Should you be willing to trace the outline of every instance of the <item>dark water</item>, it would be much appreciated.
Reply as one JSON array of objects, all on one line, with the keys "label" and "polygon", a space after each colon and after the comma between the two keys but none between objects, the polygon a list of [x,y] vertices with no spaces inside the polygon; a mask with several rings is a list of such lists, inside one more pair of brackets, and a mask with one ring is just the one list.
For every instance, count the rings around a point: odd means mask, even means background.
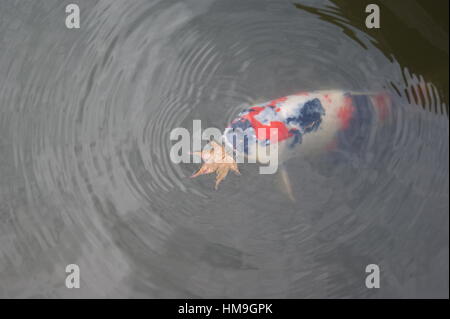
[{"label": "dark water", "polygon": [[[440,7],[424,6],[415,1],[407,10],[381,2],[382,25],[379,33],[363,28],[364,2],[320,1],[205,0],[177,1],[77,1],[81,10],[81,29],[71,31],[64,27],[66,1],[3,1],[0,8],[0,297],[244,297],[317,298],[448,297],[449,190],[448,61],[448,17],[442,20]],[[173,164],[169,158],[171,129],[181,126],[192,129],[192,119],[201,119],[204,127],[225,127],[227,120],[243,106],[303,90],[330,89],[390,92],[395,106],[386,126],[375,124],[363,133],[367,141],[362,147],[342,149],[310,160],[292,160],[285,164],[292,178],[296,203],[289,202],[272,175],[259,175],[256,166],[242,165],[242,177],[229,176],[216,193],[211,176],[193,180],[187,178],[198,166],[194,164]],[[381,268],[381,289],[365,288],[365,266],[374,262]],[[81,273],[81,289],[65,288],[66,264],[79,264]],[[394,46],[402,38],[410,39],[405,45]]]}]

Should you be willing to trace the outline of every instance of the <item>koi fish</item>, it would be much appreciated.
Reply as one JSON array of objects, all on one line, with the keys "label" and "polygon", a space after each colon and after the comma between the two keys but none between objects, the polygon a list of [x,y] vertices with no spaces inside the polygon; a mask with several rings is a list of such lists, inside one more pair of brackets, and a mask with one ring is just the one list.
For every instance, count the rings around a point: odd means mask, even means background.
[{"label": "koi fish", "polygon": [[[265,154],[264,162],[271,161],[270,156],[277,156],[277,161],[282,163],[293,157],[305,154],[309,155],[336,147],[336,137],[338,132],[348,130],[353,122],[357,120],[358,108],[365,108],[373,106],[374,112],[379,120],[384,120],[388,115],[390,108],[390,100],[388,94],[366,94],[332,90],[326,91],[302,92],[254,105],[243,110],[236,117],[225,129],[220,142],[212,141],[209,149],[195,154],[202,157],[204,164],[192,177],[196,177],[203,174],[216,173],[216,189],[221,181],[225,178],[230,169],[239,175],[237,164],[233,156],[239,155],[255,162],[263,162],[260,154]],[[281,176],[289,197],[293,199],[292,192],[286,171],[281,168]],[[267,148],[277,143],[277,153],[272,155]]]}]

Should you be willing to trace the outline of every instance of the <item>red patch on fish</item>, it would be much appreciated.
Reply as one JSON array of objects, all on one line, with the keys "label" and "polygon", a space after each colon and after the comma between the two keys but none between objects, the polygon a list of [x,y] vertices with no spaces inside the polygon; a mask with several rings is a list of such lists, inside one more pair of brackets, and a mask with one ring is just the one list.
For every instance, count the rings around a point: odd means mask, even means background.
[{"label": "red patch on fish", "polygon": [[384,121],[387,117],[389,113],[389,109],[390,99],[388,95],[384,94],[378,94],[373,97],[373,103],[375,107],[377,110],[379,120]]},{"label": "red patch on fish", "polygon": [[339,108],[337,116],[339,117],[341,124],[341,128],[345,130],[349,127],[353,112],[354,112],[355,108],[353,105],[351,97],[346,96],[344,99],[344,105]]},{"label": "red patch on fish", "polygon": [[[280,121],[271,121],[269,125],[264,125],[254,117],[261,112],[265,107],[252,107],[251,110],[255,110],[244,115],[243,118],[249,120],[251,125],[255,131],[256,136],[258,140],[265,140],[270,139],[270,142],[278,142],[287,139],[293,135],[286,126],[286,124]],[[271,136],[269,130],[276,127],[278,135],[276,136]]]}]

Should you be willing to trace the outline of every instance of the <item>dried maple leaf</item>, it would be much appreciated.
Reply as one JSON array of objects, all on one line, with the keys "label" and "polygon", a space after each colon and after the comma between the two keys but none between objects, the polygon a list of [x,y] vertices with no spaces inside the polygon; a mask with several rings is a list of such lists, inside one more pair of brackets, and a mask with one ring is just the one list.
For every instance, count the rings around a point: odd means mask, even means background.
[{"label": "dried maple leaf", "polygon": [[224,146],[219,144],[215,141],[211,141],[210,144],[211,148],[207,150],[200,152],[194,152],[193,154],[200,156],[204,162],[204,163],[198,171],[191,176],[191,179],[205,174],[216,173],[216,178],[215,189],[217,190],[220,183],[227,175],[230,170],[234,171],[236,175],[240,175],[237,164],[231,155],[227,153]]}]

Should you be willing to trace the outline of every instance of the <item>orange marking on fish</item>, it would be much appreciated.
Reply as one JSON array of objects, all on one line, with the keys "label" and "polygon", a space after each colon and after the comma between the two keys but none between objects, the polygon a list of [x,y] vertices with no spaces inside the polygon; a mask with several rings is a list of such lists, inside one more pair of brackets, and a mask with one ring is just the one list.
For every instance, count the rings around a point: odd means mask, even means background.
[{"label": "orange marking on fish", "polygon": [[351,118],[352,118],[352,113],[354,112],[355,108],[353,105],[351,97],[345,97],[344,100],[344,105],[339,108],[337,116],[338,116],[341,122],[341,128],[345,130],[349,127]]},{"label": "orange marking on fish", "polygon": [[390,101],[388,96],[385,94],[379,94],[374,97],[374,104],[377,110],[379,120],[384,121],[387,117],[389,113],[389,107],[388,105]]}]

